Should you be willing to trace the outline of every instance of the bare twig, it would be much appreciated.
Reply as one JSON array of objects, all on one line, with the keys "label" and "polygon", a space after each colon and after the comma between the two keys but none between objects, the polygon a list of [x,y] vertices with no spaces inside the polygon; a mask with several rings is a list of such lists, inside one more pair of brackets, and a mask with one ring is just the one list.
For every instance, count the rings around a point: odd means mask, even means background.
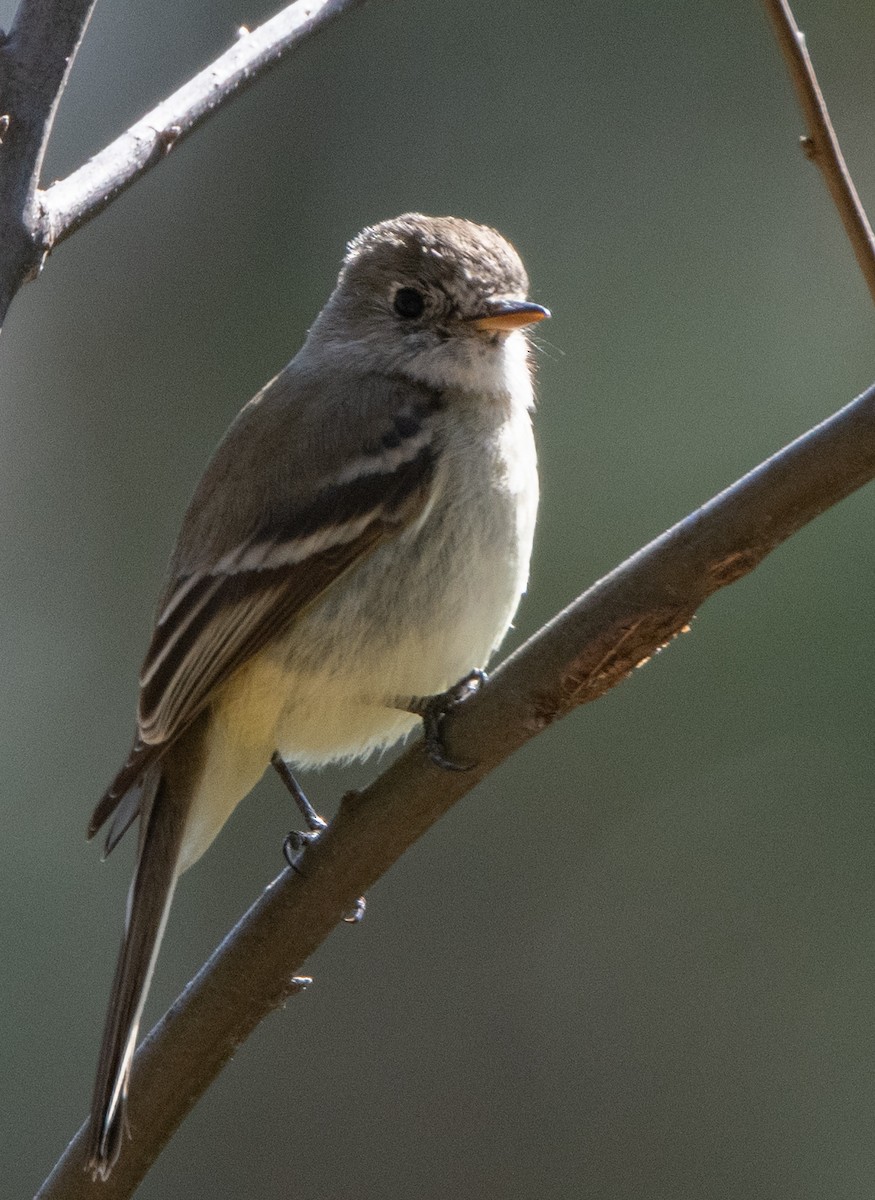
[{"label": "bare twig", "polygon": [[70,176],[40,193],[46,246],[54,246],[92,219],[227,102],[244,91],[286,55],[334,17],[358,4],[362,0],[298,0],[251,32],[245,29],[232,47]]},{"label": "bare twig", "polygon": [[806,46],[804,34],[800,31],[787,0],[765,0],[765,6],[784,57],[808,126],[808,136],[801,139],[804,151],[820,168],[835,204],[872,297],[875,301],[875,237],[845,162]]},{"label": "bare twig", "polygon": [[758,467],[601,580],[506,661],[483,690],[448,717],[451,754],[461,760],[477,760],[470,773],[447,773],[433,766],[417,742],[363,793],[346,797],[332,826],[307,853],[302,876],[285,870],[246,914],[139,1048],[131,1084],[130,1121],[132,1136],[107,1183],[94,1185],[82,1170],[85,1127],[76,1135],[37,1200],[71,1200],[99,1194],[103,1200],[128,1197],[186,1114],[248,1034],[291,993],[289,981],[365,891],[458,800],[500,762],[559,717],[605,693],[685,627],[696,609],[710,594],[747,574],[775,547],[830,506],[875,477],[875,385],[860,398]]},{"label": "bare twig", "polygon": [[241,93],[332,18],[357,5],[362,0],[297,0],[254,31],[242,30],[235,45],[78,170],[44,191],[37,190],[45,147],[69,69],[88,22],[95,0],[21,0],[12,32],[4,41],[0,34],[0,228],[4,237],[0,251],[0,324],[20,286],[35,276],[51,248],[89,221],[232,98]]},{"label": "bare twig", "polygon": [[95,0],[21,0],[10,34],[0,41],[0,228],[3,242],[0,258],[0,324],[19,286],[37,272],[44,253],[35,198],[40,169],[57,106],[74,58],[91,15]]}]

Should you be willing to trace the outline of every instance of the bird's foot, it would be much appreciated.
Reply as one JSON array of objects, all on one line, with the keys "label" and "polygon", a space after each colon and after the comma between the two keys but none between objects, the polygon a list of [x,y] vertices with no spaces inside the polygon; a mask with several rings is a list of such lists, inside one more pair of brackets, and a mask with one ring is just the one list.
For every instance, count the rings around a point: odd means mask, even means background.
[{"label": "bird's foot", "polygon": [[323,821],[322,828],[308,831],[292,831],[287,834],[283,841],[282,847],[284,859],[292,870],[298,874],[302,874],[300,864],[307,847],[316,842],[327,825]]},{"label": "bird's foot", "polygon": [[276,750],[271,758],[271,762],[289,792],[302,815],[307,826],[307,832],[297,831],[290,832],[283,841],[283,854],[286,861],[293,870],[300,874],[300,861],[307,846],[315,842],[327,827],[327,823],[314,809],[281,755]]},{"label": "bird's foot", "polygon": [[450,771],[469,771],[475,766],[475,762],[461,763],[449,756],[444,743],[442,725],[447,714],[478,692],[487,680],[487,674],[482,670],[476,668],[446,691],[437,695],[414,699],[407,709],[422,718],[426,751],[434,764]]},{"label": "bird's foot", "polygon": [[[285,861],[296,874],[303,876],[301,864],[306,849],[317,841],[327,827],[327,823],[314,809],[287,765],[278,752],[274,752],[271,762],[292,796],[307,825],[307,831],[291,831],[284,839],[282,848]],[[366,908],[365,897],[359,897],[356,901],[353,910],[342,919],[347,923],[356,924],[363,919]]]}]

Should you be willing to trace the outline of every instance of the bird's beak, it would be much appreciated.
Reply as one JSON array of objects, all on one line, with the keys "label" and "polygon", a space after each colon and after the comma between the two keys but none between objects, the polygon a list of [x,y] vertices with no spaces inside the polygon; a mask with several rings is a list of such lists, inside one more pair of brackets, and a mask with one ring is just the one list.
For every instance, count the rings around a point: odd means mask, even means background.
[{"label": "bird's beak", "polygon": [[495,299],[487,302],[482,313],[468,319],[467,323],[480,331],[510,331],[551,317],[550,311],[543,306],[527,301],[518,301],[502,299]]}]

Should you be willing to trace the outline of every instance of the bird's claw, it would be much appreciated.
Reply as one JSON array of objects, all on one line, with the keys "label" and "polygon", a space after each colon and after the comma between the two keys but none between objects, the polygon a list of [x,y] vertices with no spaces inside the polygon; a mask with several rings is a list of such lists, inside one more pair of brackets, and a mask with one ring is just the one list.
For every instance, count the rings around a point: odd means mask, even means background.
[{"label": "bird's claw", "polygon": [[283,842],[282,849],[285,860],[291,869],[301,875],[300,866],[301,859],[308,846],[316,842],[328,824],[320,818],[321,827],[306,831],[292,831],[288,833]]},{"label": "bird's claw", "polygon": [[477,669],[472,671],[445,692],[434,696],[425,698],[418,713],[423,721],[426,752],[433,763],[445,770],[464,772],[472,769],[477,764],[473,762],[461,763],[448,756],[443,738],[442,725],[447,714],[479,691],[488,678],[483,670]]}]

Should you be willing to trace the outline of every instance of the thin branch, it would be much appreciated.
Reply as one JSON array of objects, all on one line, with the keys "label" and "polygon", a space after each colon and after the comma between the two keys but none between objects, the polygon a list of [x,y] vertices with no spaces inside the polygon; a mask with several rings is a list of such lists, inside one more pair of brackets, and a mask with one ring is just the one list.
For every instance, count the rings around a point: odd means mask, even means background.
[{"label": "thin branch", "polygon": [[0,36],[0,228],[4,237],[0,264],[0,323],[20,285],[38,271],[44,251],[35,200],[41,165],[59,101],[73,61],[93,10],[95,0],[21,0],[9,36]]},{"label": "thin branch", "polygon": [[107,1183],[94,1185],[83,1172],[84,1125],[37,1196],[37,1200],[77,1200],[99,1194],[103,1200],[129,1196],[181,1121],[239,1046],[265,1016],[288,998],[292,977],[362,895],[437,820],[492,769],[556,719],[604,694],[688,625],[693,613],[710,594],[749,573],[769,552],[811,520],[875,476],[875,384],[856,401],[781,451],[625,562],[590,589],[507,660],[484,689],[447,719],[451,754],[477,764],[469,773],[449,773],[434,767],[418,741],[364,792],[346,797],[333,824],[306,855],[303,876],[284,870],[240,921],[139,1048],[131,1081],[130,1124],[132,1135]]},{"label": "thin branch", "polygon": [[805,42],[805,37],[799,28],[787,0],[765,0],[765,6],[790,74],[810,133],[801,140],[805,153],[820,168],[837,209],[870,292],[875,301],[875,237],[843,157]]},{"label": "thin branch", "polygon": [[37,191],[44,152],[62,90],[96,0],[21,0],[10,35],[0,38],[0,227],[3,237],[0,253],[0,324],[20,286],[36,276],[50,249],[99,213],[209,117],[252,84],[331,19],[363,0],[297,0],[253,32],[243,31],[235,45],[78,170],[45,191]]},{"label": "thin branch", "polygon": [[[31,164],[32,185],[35,189],[58,104],[93,10],[96,0],[20,0],[12,27],[3,47],[7,76],[3,84],[11,84],[22,108],[11,115],[8,130],[10,147],[26,154]],[[13,136],[17,125],[21,134],[18,140]]]},{"label": "thin branch", "polygon": [[232,98],[236,97],[333,18],[358,4],[363,0],[297,0],[254,31],[242,31],[235,45],[147,114],[111,144],[66,178],[40,193],[45,245],[51,248],[91,220]]}]

